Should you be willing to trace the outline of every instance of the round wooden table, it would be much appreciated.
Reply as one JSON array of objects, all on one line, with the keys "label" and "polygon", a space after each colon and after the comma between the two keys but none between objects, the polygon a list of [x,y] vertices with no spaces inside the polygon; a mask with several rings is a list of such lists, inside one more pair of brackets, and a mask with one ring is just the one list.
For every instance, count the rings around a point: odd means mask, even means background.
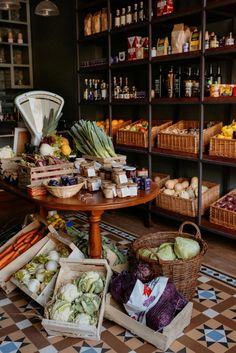
[{"label": "round wooden table", "polygon": [[147,203],[155,198],[159,194],[159,189],[156,184],[152,183],[151,189],[148,191],[139,191],[137,196],[124,198],[104,199],[102,192],[97,192],[93,193],[91,198],[87,198],[85,202],[81,197],[81,192],[73,197],[64,199],[54,197],[51,195],[32,197],[33,201],[40,206],[41,214],[47,209],[70,211],[82,211],[89,212],[90,234],[89,240],[90,250],[90,257],[95,258],[101,258],[102,252],[102,242],[100,232],[100,225],[101,217],[104,211],[129,207]]}]

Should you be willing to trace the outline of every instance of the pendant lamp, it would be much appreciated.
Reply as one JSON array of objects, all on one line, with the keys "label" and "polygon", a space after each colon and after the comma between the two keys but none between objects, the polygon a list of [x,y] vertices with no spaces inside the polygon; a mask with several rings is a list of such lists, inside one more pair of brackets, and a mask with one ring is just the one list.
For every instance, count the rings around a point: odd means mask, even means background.
[{"label": "pendant lamp", "polygon": [[35,10],[35,14],[38,15],[47,17],[50,16],[55,16],[59,15],[59,10],[58,8],[52,1],[48,0],[43,0],[36,6]]},{"label": "pendant lamp", "polygon": [[0,10],[16,10],[20,9],[20,4],[19,0],[0,0]]}]

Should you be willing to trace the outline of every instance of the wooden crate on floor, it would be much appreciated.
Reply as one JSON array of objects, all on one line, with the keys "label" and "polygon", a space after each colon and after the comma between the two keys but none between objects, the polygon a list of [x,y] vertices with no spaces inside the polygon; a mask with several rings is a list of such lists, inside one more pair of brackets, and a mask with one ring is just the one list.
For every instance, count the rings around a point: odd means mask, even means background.
[{"label": "wooden crate on floor", "polygon": [[[222,208],[218,207],[216,207],[216,203],[215,201],[210,207],[210,222],[218,225],[224,227],[229,228],[233,230],[236,230],[236,212]],[[233,195],[236,196],[236,189],[233,189],[232,191],[225,195],[217,201],[217,202],[223,200],[225,197]]]}]

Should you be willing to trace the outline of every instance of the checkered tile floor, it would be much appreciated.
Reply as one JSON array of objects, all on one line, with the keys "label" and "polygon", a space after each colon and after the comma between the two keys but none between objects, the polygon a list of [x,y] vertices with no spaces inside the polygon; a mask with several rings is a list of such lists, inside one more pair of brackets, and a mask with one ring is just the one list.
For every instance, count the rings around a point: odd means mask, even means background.
[{"label": "checkered tile floor", "polygon": [[[0,353],[54,353],[58,352],[67,353],[145,353],[160,352],[157,348],[145,342],[128,331],[112,322],[104,320],[103,325],[102,340],[98,342],[72,338],[48,337],[42,328],[39,317],[42,313],[42,309],[32,300],[17,289],[8,296],[0,290]],[[171,353],[236,353],[236,279],[228,275],[206,266],[202,266],[194,299],[194,308],[191,323],[182,335],[171,346],[166,352]],[[124,246],[134,240],[135,236],[102,222],[102,235],[108,236],[116,241],[120,246]],[[70,214],[67,216],[85,230],[89,227],[86,222],[86,216],[82,214]]]}]

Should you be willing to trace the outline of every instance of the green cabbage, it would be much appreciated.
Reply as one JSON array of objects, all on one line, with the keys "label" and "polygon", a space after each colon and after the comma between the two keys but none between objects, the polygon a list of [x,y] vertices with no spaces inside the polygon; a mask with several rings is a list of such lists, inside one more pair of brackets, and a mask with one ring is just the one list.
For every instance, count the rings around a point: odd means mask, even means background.
[{"label": "green cabbage", "polygon": [[173,247],[171,243],[165,243],[160,246],[157,254],[160,260],[171,261],[176,259],[176,256],[173,250]]},{"label": "green cabbage", "polygon": [[174,250],[178,258],[187,260],[192,258],[200,253],[200,246],[198,242],[192,239],[180,237],[177,237],[175,241],[174,248]]},{"label": "green cabbage", "polygon": [[101,302],[101,298],[97,295],[92,293],[85,293],[75,300],[75,303],[73,307],[74,311],[78,313],[85,313],[91,316],[92,316],[97,312],[98,312]]},{"label": "green cabbage", "polygon": [[102,279],[100,274],[98,272],[92,271],[87,271],[89,272],[84,272],[81,276],[76,282],[77,285],[79,290],[80,291],[84,293],[94,293],[98,294],[102,292],[104,287],[103,279]]}]

